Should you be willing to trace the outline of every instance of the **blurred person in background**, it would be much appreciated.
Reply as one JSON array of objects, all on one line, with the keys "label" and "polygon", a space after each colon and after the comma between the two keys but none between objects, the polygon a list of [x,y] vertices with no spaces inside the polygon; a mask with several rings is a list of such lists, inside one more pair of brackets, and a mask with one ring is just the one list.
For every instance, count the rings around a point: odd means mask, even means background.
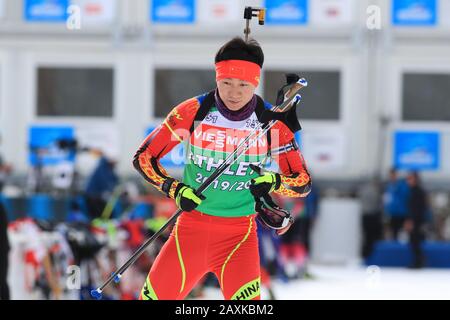
[{"label": "blurred person in background", "polygon": [[89,216],[93,219],[97,218],[101,216],[105,208],[109,198],[119,183],[119,179],[115,171],[115,167],[116,163],[111,156],[107,157],[104,152],[95,151],[100,157],[96,167],[88,180],[87,185],[85,190],[86,204]]},{"label": "blurred person in background", "polygon": [[408,210],[408,198],[409,188],[407,182],[403,179],[399,179],[396,169],[392,168],[389,174],[389,180],[386,185],[383,196],[384,208],[384,212],[388,219],[388,226],[393,240],[398,241],[399,232],[402,230]]},{"label": "blurred person in background", "polygon": [[446,227],[450,219],[450,195],[445,191],[440,191],[434,193],[431,198],[431,202],[430,206],[433,207],[434,219],[434,223],[433,223],[435,234],[436,240],[441,241],[446,241],[450,240],[450,237]]},{"label": "blurred person in background", "polygon": [[5,183],[7,175],[11,172],[11,167],[3,161],[2,155],[0,153],[0,300],[9,300],[9,287],[7,281],[8,267],[9,241],[8,242],[7,228],[8,224],[7,213],[2,201],[2,190]]},{"label": "blurred person in background", "polygon": [[[319,191],[317,185],[312,185],[310,192],[305,199],[283,199],[277,196],[277,199],[282,206],[291,212],[295,220],[293,225],[281,238],[282,244],[280,250],[280,256],[288,278],[312,278],[307,269],[308,259],[311,254],[311,247],[310,242],[312,229],[317,218],[319,206]],[[293,260],[294,264],[289,263],[289,258]]]},{"label": "blurred person in background", "polygon": [[320,191],[316,184],[311,186],[311,191],[305,199],[305,214],[299,217],[301,226],[302,224],[301,230],[302,238],[304,242],[307,253],[309,256],[311,253],[311,247],[310,242],[311,236],[311,232],[314,226],[314,224],[317,219],[319,213]]},{"label": "blurred person in background", "polygon": [[9,287],[7,282],[8,266],[8,260],[9,248],[10,250],[7,231],[8,222],[7,219],[7,215],[4,206],[0,200],[0,300],[9,300]]},{"label": "blurred person in background", "polygon": [[290,211],[294,219],[294,222],[292,226],[286,233],[281,236],[281,243],[279,247],[279,252],[281,264],[283,268],[284,276],[288,279],[296,279],[301,277],[304,273],[307,254],[306,243],[310,242],[305,238],[309,237],[308,228],[309,224],[309,220],[307,216],[305,203],[304,199],[281,199],[277,197],[278,203],[285,209]]},{"label": "blurred person in background", "polygon": [[272,277],[280,275],[284,276],[281,258],[281,253],[279,257],[277,253],[280,249],[280,239],[274,234],[272,229],[270,229],[257,219],[257,224],[258,244],[260,260],[261,280],[261,286],[266,288],[268,292],[270,300],[277,300],[272,287]]},{"label": "blurred person in background", "polygon": [[372,253],[373,247],[376,241],[382,239],[382,203],[380,181],[376,178],[372,178],[365,183],[360,187],[358,195],[360,199],[362,207],[362,223],[363,237],[362,254],[363,258],[367,258]]},{"label": "blurred person in background", "polygon": [[424,229],[426,222],[428,206],[427,201],[427,195],[421,184],[421,180],[417,172],[410,172],[407,177],[407,181],[410,188],[410,194],[408,204],[408,214],[405,223],[405,229],[409,234],[409,241],[413,256],[413,261],[410,267],[413,268],[422,268],[425,264],[425,257],[422,248],[422,244],[425,239],[425,234]]},{"label": "blurred person in background", "polygon": [[[7,176],[11,173],[12,169],[11,165],[7,164],[3,159],[2,154],[0,154],[0,194],[3,190],[3,188],[6,182],[6,180]],[[0,145],[1,143],[1,135],[0,137]]]}]

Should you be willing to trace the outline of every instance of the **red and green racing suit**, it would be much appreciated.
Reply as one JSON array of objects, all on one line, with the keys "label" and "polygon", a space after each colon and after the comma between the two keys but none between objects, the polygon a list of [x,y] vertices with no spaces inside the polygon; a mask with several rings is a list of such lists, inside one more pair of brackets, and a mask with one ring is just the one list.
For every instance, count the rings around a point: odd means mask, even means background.
[{"label": "red and green racing suit", "polygon": [[[212,272],[216,275],[225,299],[259,299],[260,291],[260,270],[255,218],[254,199],[249,190],[250,180],[258,175],[249,168],[249,164],[261,164],[269,154],[277,162],[281,176],[281,185],[274,193],[290,197],[305,197],[309,192],[311,180],[301,153],[296,145],[293,134],[286,125],[279,121],[270,130],[270,147],[266,135],[251,144],[251,148],[202,193],[207,198],[193,211],[183,213],[178,219],[169,238],[153,264],[140,295],[140,299],[183,299],[200,279],[208,272]],[[147,136],[135,155],[134,166],[148,182],[161,191],[165,182],[173,179],[161,165],[160,160],[178,144],[182,142],[186,143],[187,156],[182,182],[196,190],[202,183],[252,130],[258,130],[261,125],[255,112],[242,121],[231,121],[224,117],[214,105],[191,133],[195,117],[206,94],[181,102],[172,110],[162,124]],[[167,191],[168,196],[172,198],[179,183],[176,179]],[[271,108],[269,104],[265,102],[265,108]]]}]

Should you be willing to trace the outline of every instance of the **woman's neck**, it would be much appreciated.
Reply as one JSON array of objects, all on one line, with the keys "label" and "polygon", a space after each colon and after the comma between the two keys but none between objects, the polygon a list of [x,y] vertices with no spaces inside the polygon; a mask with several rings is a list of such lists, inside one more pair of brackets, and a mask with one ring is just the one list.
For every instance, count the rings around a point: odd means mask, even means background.
[{"label": "woman's neck", "polygon": [[229,120],[234,121],[241,121],[247,119],[253,113],[256,108],[257,100],[256,95],[253,95],[252,99],[245,105],[241,109],[234,111],[229,109],[225,104],[220,97],[218,90],[216,88],[215,95],[215,103],[219,111],[223,116]]}]

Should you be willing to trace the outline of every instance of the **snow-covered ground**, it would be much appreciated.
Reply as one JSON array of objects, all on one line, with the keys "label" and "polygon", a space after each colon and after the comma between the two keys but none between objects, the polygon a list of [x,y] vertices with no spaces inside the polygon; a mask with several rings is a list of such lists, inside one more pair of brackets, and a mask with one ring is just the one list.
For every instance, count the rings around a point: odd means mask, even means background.
[{"label": "snow-covered ground", "polygon": [[[433,299],[441,299],[450,300],[450,269],[424,269],[414,270],[403,268],[380,268],[373,266],[367,268],[359,266],[346,267],[338,266],[328,266],[310,265],[308,271],[314,278],[306,280],[297,280],[286,283],[274,279],[272,286],[276,298],[282,300],[311,300],[322,299],[343,300],[347,299],[368,300],[385,299],[389,300],[406,299],[420,300]],[[203,299],[224,299],[218,289],[208,288]],[[267,291],[262,289],[262,299],[267,298]]]}]

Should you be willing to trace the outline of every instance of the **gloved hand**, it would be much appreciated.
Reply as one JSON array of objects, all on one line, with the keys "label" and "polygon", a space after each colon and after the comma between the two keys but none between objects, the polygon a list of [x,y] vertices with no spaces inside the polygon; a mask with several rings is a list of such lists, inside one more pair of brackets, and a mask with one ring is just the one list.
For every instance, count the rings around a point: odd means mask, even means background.
[{"label": "gloved hand", "polygon": [[276,204],[269,195],[266,195],[262,198],[255,199],[255,210],[257,213],[257,219],[261,222],[263,226],[273,229],[275,229],[277,234],[280,235],[284,234],[290,227],[294,221],[292,216],[289,211],[283,209]]},{"label": "gloved hand", "polygon": [[278,190],[281,184],[281,178],[279,174],[274,172],[268,171],[263,171],[261,167],[251,164],[250,163],[250,168],[260,175],[260,176],[254,179],[251,179],[251,183],[249,189],[253,196],[258,199],[263,197],[271,192]]},{"label": "gloved hand", "polygon": [[202,201],[206,199],[206,197],[202,195],[198,196],[195,194],[195,190],[189,186],[184,184],[185,183],[179,183],[177,190],[174,195],[175,197],[176,205],[181,209],[184,211],[188,212],[194,210]]}]

